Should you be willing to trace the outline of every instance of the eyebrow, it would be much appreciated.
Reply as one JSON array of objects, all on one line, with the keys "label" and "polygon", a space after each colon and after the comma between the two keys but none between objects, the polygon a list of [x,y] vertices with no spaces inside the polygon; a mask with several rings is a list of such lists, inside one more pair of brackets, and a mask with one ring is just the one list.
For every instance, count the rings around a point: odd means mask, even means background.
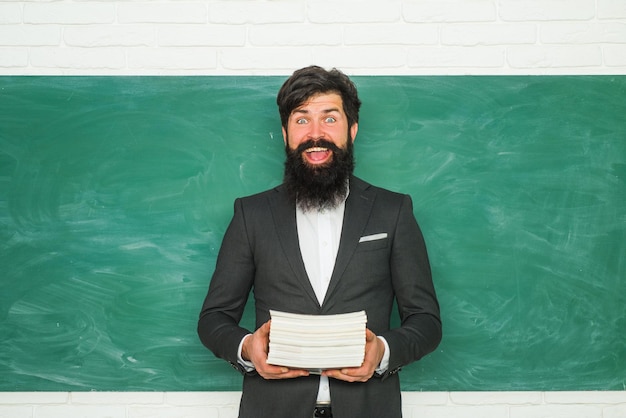
[{"label": "eyebrow", "polygon": [[[321,113],[326,114],[336,112],[340,112],[340,109],[336,107],[332,107],[334,108],[330,108],[322,110]],[[305,109],[299,108],[292,110],[292,114],[297,114],[295,113],[302,114],[308,114],[311,112],[310,111]]]}]

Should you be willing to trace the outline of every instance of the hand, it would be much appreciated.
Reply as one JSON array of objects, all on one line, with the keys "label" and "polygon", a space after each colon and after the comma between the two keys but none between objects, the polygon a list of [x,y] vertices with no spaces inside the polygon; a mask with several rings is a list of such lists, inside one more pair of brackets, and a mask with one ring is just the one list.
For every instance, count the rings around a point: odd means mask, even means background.
[{"label": "hand", "polygon": [[366,339],[364,360],[361,367],[326,370],[322,372],[322,375],[350,382],[366,382],[373,376],[383,357],[385,350],[385,345],[373,332],[366,328]]},{"label": "hand", "polygon": [[308,370],[292,369],[282,366],[268,365],[267,360],[269,348],[269,336],[271,321],[268,321],[251,335],[244,340],[242,347],[242,359],[252,362],[258,374],[265,379],[284,379],[305,376],[309,375]]}]

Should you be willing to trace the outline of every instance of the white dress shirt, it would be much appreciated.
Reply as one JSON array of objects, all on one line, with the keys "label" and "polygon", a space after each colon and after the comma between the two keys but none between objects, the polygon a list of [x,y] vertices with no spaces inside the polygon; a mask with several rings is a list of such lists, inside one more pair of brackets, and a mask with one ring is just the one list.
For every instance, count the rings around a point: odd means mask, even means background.
[{"label": "white dress shirt", "polygon": [[[322,306],[334,267],[340,239],[343,222],[343,216],[345,208],[345,201],[336,207],[328,210],[303,212],[299,207],[296,211],[296,219],[300,248],[307,274],[321,307]],[[330,402],[329,378],[321,375],[317,402]]]}]

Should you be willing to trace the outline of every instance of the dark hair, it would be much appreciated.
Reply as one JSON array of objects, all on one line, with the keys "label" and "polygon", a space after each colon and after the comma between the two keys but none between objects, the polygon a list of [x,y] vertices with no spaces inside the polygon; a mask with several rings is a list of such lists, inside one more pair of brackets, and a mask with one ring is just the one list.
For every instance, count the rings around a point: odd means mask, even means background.
[{"label": "dark hair", "polygon": [[334,68],[328,71],[318,66],[310,66],[295,71],[284,83],[280,89],[277,96],[277,101],[282,125],[286,130],[289,117],[295,108],[300,106],[313,96],[319,94],[335,92],[341,96],[343,104],[343,109],[346,114],[349,127],[358,122],[361,102],[358,96],[356,87],[352,81],[342,72]]}]

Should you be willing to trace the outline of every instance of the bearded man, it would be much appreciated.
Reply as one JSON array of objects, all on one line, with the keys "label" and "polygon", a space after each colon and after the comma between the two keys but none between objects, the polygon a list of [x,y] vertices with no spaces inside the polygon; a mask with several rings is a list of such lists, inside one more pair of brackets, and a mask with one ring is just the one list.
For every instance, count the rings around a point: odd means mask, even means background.
[{"label": "bearded man", "polygon": [[[273,189],[235,201],[234,215],[224,237],[213,276],[200,314],[198,333],[203,344],[217,356],[229,362],[244,375],[239,418],[300,418],[323,417],[346,418],[401,417],[401,393],[398,373],[402,367],[433,351],[440,342],[442,332],[439,307],[433,283],[424,239],[413,214],[412,200],[409,196],[373,186],[354,176],[353,144],[358,130],[360,102],[355,84],[341,71],[311,66],[296,71],[285,81],[277,96],[286,153],[284,183]],[[271,326],[270,310],[313,315],[326,315],[365,311],[367,316],[364,360],[360,366],[323,370],[320,375],[304,369],[272,365],[267,362]],[[255,300],[256,330],[245,330],[239,324],[251,289]],[[401,325],[391,330],[390,321],[394,299],[397,304]]]}]

